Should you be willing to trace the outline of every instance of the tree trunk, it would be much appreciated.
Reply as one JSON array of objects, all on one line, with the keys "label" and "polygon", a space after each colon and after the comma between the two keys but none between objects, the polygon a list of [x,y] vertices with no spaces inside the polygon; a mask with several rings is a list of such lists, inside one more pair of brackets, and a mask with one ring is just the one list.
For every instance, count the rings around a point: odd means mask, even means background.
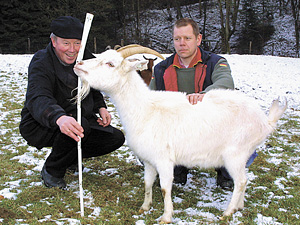
[{"label": "tree trunk", "polygon": [[296,57],[299,57],[299,50],[300,50],[299,46],[299,42],[300,22],[299,18],[300,6],[300,0],[291,0],[292,12],[294,20],[295,33],[296,43]]},{"label": "tree trunk", "polygon": [[202,1],[203,0],[199,0],[199,16],[201,19],[202,15],[202,3],[201,5]]},{"label": "tree trunk", "polygon": [[234,32],[235,32],[237,19],[240,0],[225,0],[225,8],[226,12],[224,17],[223,9],[223,5],[222,4],[223,0],[218,0],[218,3],[220,12],[221,24],[221,28],[220,32],[222,40],[222,45],[224,53],[229,54],[230,54],[230,39]]},{"label": "tree trunk", "polygon": [[139,25],[140,23],[140,19],[139,15],[140,7],[139,0],[136,0],[135,3],[136,3],[135,6],[136,23],[136,28],[135,33],[136,39],[139,43],[140,41],[140,29]]},{"label": "tree trunk", "polygon": [[175,3],[177,11],[177,19],[183,18],[180,5],[180,1],[176,0],[175,1]]},{"label": "tree trunk", "polygon": [[203,24],[202,31],[200,31],[202,34],[202,38],[205,39],[206,39],[206,30],[207,14],[207,1],[209,0],[199,0],[199,14],[201,19],[203,16]]}]

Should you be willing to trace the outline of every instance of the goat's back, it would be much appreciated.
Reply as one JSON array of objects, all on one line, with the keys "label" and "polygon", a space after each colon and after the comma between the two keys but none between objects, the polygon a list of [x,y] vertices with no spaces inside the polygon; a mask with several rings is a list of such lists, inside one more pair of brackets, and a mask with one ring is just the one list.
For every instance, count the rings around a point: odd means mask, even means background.
[{"label": "goat's back", "polygon": [[[128,141],[144,160],[157,158],[158,161],[164,158],[171,158],[174,162],[183,164],[198,165],[200,160],[204,165],[207,157],[214,159],[207,167],[219,165],[223,164],[221,151],[229,151],[230,147],[233,152],[245,147],[248,150],[247,155],[251,155],[254,147],[262,142],[273,129],[268,123],[268,118],[255,101],[236,91],[228,90],[212,90],[207,93],[202,101],[195,105],[191,105],[186,98],[184,94],[173,92],[153,92],[147,105],[147,112],[140,112],[135,119],[135,132],[129,132]],[[138,116],[142,116],[139,124],[138,120]]]}]

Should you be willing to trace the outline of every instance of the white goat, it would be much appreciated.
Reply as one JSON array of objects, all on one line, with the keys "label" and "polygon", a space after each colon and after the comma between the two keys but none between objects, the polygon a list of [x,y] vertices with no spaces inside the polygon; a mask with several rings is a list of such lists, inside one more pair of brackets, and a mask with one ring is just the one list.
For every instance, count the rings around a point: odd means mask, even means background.
[{"label": "white goat", "polygon": [[267,116],[253,100],[236,91],[226,90],[213,90],[208,92],[202,101],[195,105],[190,104],[184,93],[175,92],[155,91],[149,90],[136,71],[145,65],[146,61],[129,61],[123,58],[120,53],[113,50],[108,50],[95,59],[86,60],[77,64],[74,69],[76,73],[92,87],[103,91],[110,96],[118,111],[124,128],[129,146],[144,163],[145,169],[144,179],[145,183],[145,198],[140,210],[149,210],[152,202],[152,186],[158,172],[160,180],[160,184],[164,199],[164,214],[160,219],[162,223],[172,223],[173,208],[171,194],[173,175],[173,169],[175,165],[183,165],[190,168],[196,166],[205,168],[225,166],[234,181],[234,188],[232,198],[223,216],[231,216],[235,211],[244,208],[244,196],[246,185],[246,177],[245,166],[248,159],[258,145],[274,130],[277,121],[285,111],[287,103],[280,107],[278,100],[274,101]]}]

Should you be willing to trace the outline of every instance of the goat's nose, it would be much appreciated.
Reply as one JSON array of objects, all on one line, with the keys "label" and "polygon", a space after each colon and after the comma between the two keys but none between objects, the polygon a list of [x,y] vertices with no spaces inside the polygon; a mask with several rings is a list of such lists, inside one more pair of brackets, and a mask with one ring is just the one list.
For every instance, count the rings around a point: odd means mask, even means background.
[{"label": "goat's nose", "polygon": [[78,63],[79,65],[83,65],[83,61],[79,61]]}]

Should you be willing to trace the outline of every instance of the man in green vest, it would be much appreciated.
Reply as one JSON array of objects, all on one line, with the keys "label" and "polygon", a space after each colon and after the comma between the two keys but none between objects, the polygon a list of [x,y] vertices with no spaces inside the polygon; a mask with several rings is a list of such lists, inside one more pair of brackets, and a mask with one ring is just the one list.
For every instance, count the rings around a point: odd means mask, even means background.
[{"label": "man in green vest", "polygon": [[[229,65],[226,59],[216,54],[206,51],[199,47],[202,40],[202,35],[200,34],[198,25],[194,20],[187,18],[183,18],[176,21],[173,30],[173,41],[176,52],[165,60],[156,65],[154,69],[154,73],[149,87],[154,90],[178,91],[186,93],[188,99],[191,104],[197,104],[197,102],[202,100],[206,92],[213,89],[234,89],[234,84]],[[231,189],[233,186],[233,181],[226,169],[223,167],[221,168],[216,168],[217,174],[217,185],[225,189]],[[185,184],[187,180],[188,169],[182,166],[178,165],[174,169],[174,182],[177,183]],[[256,155],[254,155],[248,162],[252,163]]]}]

